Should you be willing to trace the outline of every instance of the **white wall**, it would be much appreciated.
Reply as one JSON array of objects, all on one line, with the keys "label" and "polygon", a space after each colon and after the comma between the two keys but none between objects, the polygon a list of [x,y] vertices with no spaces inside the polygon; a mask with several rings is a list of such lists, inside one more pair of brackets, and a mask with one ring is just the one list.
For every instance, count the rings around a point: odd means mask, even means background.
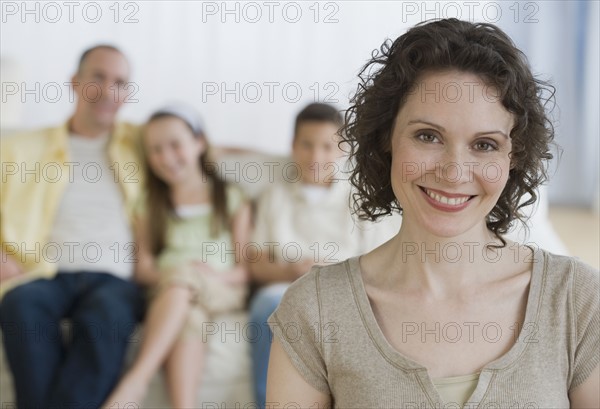
[{"label": "white wall", "polygon": [[[153,109],[171,100],[183,100],[196,105],[205,117],[212,140],[217,144],[238,145],[280,154],[288,151],[294,115],[309,101],[328,98],[340,108],[347,107],[349,94],[356,88],[358,70],[385,38],[395,38],[417,22],[434,17],[452,17],[496,23],[506,30],[529,56],[536,72],[557,80],[559,103],[564,100],[567,117],[559,118],[568,128],[558,130],[569,134],[581,120],[570,107],[578,91],[573,88],[574,62],[573,40],[577,34],[575,1],[532,2],[471,2],[373,1],[300,2],[268,1],[247,2],[153,1],[121,2],[109,1],[87,2],[37,2],[3,1],[0,55],[3,61],[2,90],[2,121],[4,126],[34,127],[62,122],[72,110],[66,83],[75,69],[78,57],[84,49],[98,43],[110,43],[122,48],[132,62],[137,102],[128,103],[122,112],[122,118],[142,122]],[[583,147],[568,139],[569,157],[561,183],[572,186],[570,169],[585,159],[597,168],[598,126],[596,122],[582,124],[588,138]],[[24,94],[22,87],[13,96],[8,87],[22,81],[29,90],[38,85],[39,103],[32,94]],[[590,92],[596,104],[585,108],[598,113],[597,92]],[[50,83],[61,84],[62,96],[54,101],[56,89]],[[4,70],[6,60],[22,69]],[[593,38],[587,42],[588,53],[599,40]],[[591,18],[597,20],[597,2],[590,11]],[[588,187],[598,182],[589,176],[584,182]],[[275,83],[272,101],[267,83]],[[234,89],[238,83],[238,91],[228,95],[225,89]],[[296,83],[302,96],[295,101]],[[93,22],[99,9],[101,13],[98,22]],[[207,92],[216,86],[216,96]],[[262,94],[255,103],[257,88]],[[294,22],[298,9],[302,16]]]},{"label": "white wall", "polygon": [[[114,22],[114,2],[97,2],[103,15],[98,24],[85,21],[94,17],[95,6],[88,6],[87,14],[83,14],[83,5],[75,8],[73,23],[68,21],[68,7],[61,7],[63,18],[55,24],[44,20],[44,3],[39,3],[40,23],[35,22],[35,15],[22,15],[21,2],[14,2],[19,9],[16,15],[4,15],[5,22],[2,26],[2,57],[17,60],[23,68],[22,78],[30,89],[40,82],[40,89],[52,82],[61,84],[70,78],[82,50],[97,43],[112,43],[122,48],[132,61],[134,82],[139,86],[138,102],[127,104],[121,117],[142,122],[153,109],[169,100],[185,100],[197,106],[206,118],[214,142],[254,147],[278,153],[287,152],[294,115],[306,103],[315,99],[315,91],[322,100],[327,97],[341,108],[346,106],[349,92],[354,89],[356,73],[374,49],[387,37],[397,37],[420,18],[402,18],[402,6],[398,3],[333,2],[316,4],[312,2],[274,2],[270,7],[267,2],[246,3],[236,2],[152,2],[121,3],[119,22]],[[27,95],[22,124],[33,127],[63,120],[71,111],[66,88],[63,97],[55,103],[43,97],[36,103],[33,95]],[[126,13],[135,12],[136,23],[122,22]],[[297,9],[303,14],[297,23],[293,23]],[[238,83],[239,93],[227,94],[226,89],[234,89]],[[54,9],[46,8],[47,17],[54,18]],[[258,9],[263,17],[252,24]],[[225,8],[239,12],[221,14]],[[263,96],[255,102],[257,88]],[[213,96],[209,91],[215,86],[219,88]],[[5,97],[19,100],[22,94]],[[273,99],[269,97],[269,87],[274,90]],[[301,97],[296,101],[296,90],[300,91]],[[313,21],[318,8],[318,22]],[[273,13],[270,21],[269,6]]]}]

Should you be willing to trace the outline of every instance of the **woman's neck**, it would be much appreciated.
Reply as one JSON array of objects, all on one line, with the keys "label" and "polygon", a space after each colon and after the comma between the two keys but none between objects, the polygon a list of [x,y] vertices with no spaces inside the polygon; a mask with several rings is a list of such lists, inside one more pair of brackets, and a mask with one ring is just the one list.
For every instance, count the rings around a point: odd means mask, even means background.
[{"label": "woman's neck", "polygon": [[402,225],[398,234],[381,248],[381,252],[376,256],[382,261],[377,268],[387,270],[388,274],[381,274],[380,279],[386,281],[386,286],[396,288],[425,290],[435,295],[442,297],[446,294],[455,294],[466,287],[488,279],[487,274],[491,269],[490,264],[506,259],[508,248],[504,248],[499,252],[488,245],[501,245],[500,241],[489,231],[484,223],[478,225],[458,236],[450,237],[442,237],[433,235],[418,226],[412,225],[408,221]]}]

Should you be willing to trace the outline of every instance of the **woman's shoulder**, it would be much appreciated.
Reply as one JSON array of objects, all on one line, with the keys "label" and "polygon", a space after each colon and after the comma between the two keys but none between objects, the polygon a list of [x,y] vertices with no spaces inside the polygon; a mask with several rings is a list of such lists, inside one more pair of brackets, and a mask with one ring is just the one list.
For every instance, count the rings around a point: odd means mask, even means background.
[{"label": "woman's shoulder", "polygon": [[349,289],[350,281],[350,274],[354,266],[357,262],[357,257],[353,257],[340,262],[324,265],[314,265],[311,270],[293,282],[286,292],[287,301],[294,302],[304,303],[309,299],[316,301],[325,299],[330,300],[338,298],[343,298],[347,296],[345,289]]},{"label": "woman's shoulder", "polygon": [[[600,357],[597,352],[600,341],[600,271],[577,258],[568,256],[554,254],[543,250],[539,252],[544,255],[546,277],[549,282],[548,294],[550,299],[559,299],[560,303],[547,302],[546,306],[554,324],[551,336],[553,340],[557,333],[556,317],[565,316],[564,322],[557,324],[565,329],[572,342],[569,361],[571,368],[569,384],[569,391],[585,381],[600,362]],[[559,314],[565,307],[569,314]]]},{"label": "woman's shoulder", "polygon": [[574,300],[574,305],[578,309],[584,304],[594,309],[598,309],[600,305],[600,271],[579,259],[575,257],[556,254],[542,249],[537,249],[534,262],[543,263],[544,278],[549,288],[546,288],[553,294],[558,294],[568,292],[568,296]]},{"label": "woman's shoulder", "polygon": [[573,276],[576,280],[584,280],[589,282],[598,284],[600,281],[600,271],[578,258],[571,256],[556,254],[543,249],[536,249],[534,253],[534,263],[543,262],[545,270],[551,278],[554,277],[558,278],[563,275]]}]

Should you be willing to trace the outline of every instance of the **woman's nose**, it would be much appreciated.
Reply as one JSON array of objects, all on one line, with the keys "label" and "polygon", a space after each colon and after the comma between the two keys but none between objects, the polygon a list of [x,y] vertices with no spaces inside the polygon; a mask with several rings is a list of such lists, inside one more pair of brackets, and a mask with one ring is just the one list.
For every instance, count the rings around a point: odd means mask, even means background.
[{"label": "woman's nose", "polygon": [[477,163],[471,159],[469,154],[460,149],[454,148],[449,148],[444,153],[439,162],[435,164],[436,176],[443,181],[450,183],[465,183],[471,181],[473,171]]}]

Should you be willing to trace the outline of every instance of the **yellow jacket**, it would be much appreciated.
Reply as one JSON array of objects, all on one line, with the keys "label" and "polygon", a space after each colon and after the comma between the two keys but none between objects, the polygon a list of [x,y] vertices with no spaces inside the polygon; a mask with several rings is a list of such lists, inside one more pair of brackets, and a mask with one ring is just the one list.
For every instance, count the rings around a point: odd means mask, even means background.
[{"label": "yellow jacket", "polygon": [[[9,290],[17,285],[38,278],[51,278],[56,272],[56,265],[45,260],[42,252],[48,241],[61,197],[69,180],[68,123],[58,127],[21,133],[0,139],[1,186],[0,191],[0,240],[2,251],[21,263],[25,274],[4,281],[0,286],[0,298]],[[108,155],[111,166],[123,193],[125,210],[131,220],[134,203],[143,185],[144,173],[141,159],[140,138],[140,127],[130,124],[120,123],[115,125],[108,146]]]}]

